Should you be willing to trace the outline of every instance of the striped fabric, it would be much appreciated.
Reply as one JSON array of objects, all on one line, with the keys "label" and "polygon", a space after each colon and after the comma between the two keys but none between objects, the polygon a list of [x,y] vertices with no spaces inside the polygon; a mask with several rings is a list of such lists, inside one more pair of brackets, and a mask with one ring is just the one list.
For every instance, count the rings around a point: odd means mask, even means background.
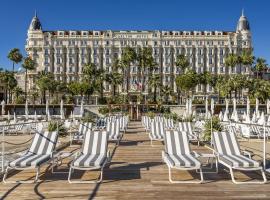
[{"label": "striped fabric", "polygon": [[112,121],[110,119],[106,118],[99,118],[96,123],[96,128],[99,129],[104,129],[105,128],[108,121]]},{"label": "striped fabric", "polygon": [[165,152],[166,150],[165,158],[170,164],[171,166],[180,167],[198,167],[198,169],[201,165],[201,163],[195,158],[190,149],[188,136],[187,132],[183,132],[172,130],[170,130],[165,132]]},{"label": "striped fabric", "polygon": [[182,131],[187,132],[188,135],[190,140],[197,140],[197,136],[194,134],[191,126],[191,122],[179,122],[178,127],[178,129],[181,133]]},{"label": "striped fabric", "polygon": [[151,125],[150,137],[153,139],[155,139],[159,140],[163,139],[165,130],[164,126],[165,125],[161,122],[154,121]]},{"label": "striped fabric", "polygon": [[81,124],[80,123],[79,130],[78,132],[74,134],[73,139],[74,140],[83,140],[84,138],[84,136],[88,129],[92,130],[90,129],[92,129],[92,123],[90,122],[86,122]]},{"label": "striped fabric", "polygon": [[109,136],[109,140],[118,140],[120,136],[120,119],[118,119],[112,122],[108,122],[106,129],[107,132]]},{"label": "striped fabric", "polygon": [[174,123],[173,119],[168,118],[170,119],[166,119],[164,120],[165,126],[165,128],[169,129],[173,129],[174,127]]},{"label": "striped fabric", "polygon": [[258,162],[246,157],[242,155],[240,149],[239,144],[235,135],[236,134],[225,132],[214,132],[213,134],[213,138],[214,146],[219,155],[219,160],[223,161],[226,164],[232,167],[259,167],[259,163]]},{"label": "striped fabric", "polygon": [[33,140],[30,148],[26,153],[26,154],[19,158],[11,162],[10,165],[12,167],[23,167],[38,166],[47,161],[51,158],[51,154],[54,150],[57,142],[58,137],[58,133],[56,132],[49,132],[47,131],[43,133],[36,133]]},{"label": "striped fabric", "polygon": [[155,120],[150,119],[150,117],[146,117],[146,123],[145,128],[146,130],[150,130],[151,128],[151,123]]},{"label": "striped fabric", "polygon": [[107,131],[95,131],[91,132],[91,130],[88,130],[82,147],[82,151],[80,156],[75,159],[72,163],[73,166],[78,167],[100,167],[106,159],[107,157],[107,146],[108,136],[106,132]]}]

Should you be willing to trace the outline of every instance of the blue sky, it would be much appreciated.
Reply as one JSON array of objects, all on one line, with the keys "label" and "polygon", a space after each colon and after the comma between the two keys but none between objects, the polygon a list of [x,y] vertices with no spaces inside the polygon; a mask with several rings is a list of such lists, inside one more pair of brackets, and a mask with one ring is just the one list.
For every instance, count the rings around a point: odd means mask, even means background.
[{"label": "blue sky", "polygon": [[15,47],[20,48],[25,55],[24,47],[27,34],[27,30],[36,9],[44,30],[72,29],[97,30],[105,30],[109,29],[118,30],[126,30],[130,29],[135,30],[203,30],[219,30],[234,31],[243,7],[250,22],[253,36],[253,43],[255,52],[255,56],[260,56],[266,58],[270,64],[270,29],[269,20],[270,0],[195,0],[191,1],[173,0],[137,0],[133,1],[125,0],[78,0],[74,1],[68,0],[1,0],[0,5],[0,25],[1,29],[0,36],[0,67],[4,68],[11,69],[12,64],[7,58],[8,51]]}]

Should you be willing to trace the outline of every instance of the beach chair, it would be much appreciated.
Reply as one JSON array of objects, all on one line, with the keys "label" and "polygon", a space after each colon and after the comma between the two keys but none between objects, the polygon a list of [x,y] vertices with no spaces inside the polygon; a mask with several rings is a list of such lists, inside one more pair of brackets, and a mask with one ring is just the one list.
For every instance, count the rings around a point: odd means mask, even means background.
[{"label": "beach chair", "polygon": [[112,122],[108,122],[107,125],[106,130],[108,134],[109,138],[109,141],[116,142],[117,146],[118,146],[120,141],[122,137],[122,135],[120,131],[120,119],[118,119]]},{"label": "beach chair", "polygon": [[149,137],[151,141],[151,146],[153,146],[153,141],[162,141],[164,140],[164,136],[165,130],[164,123],[162,122],[153,121],[151,124],[151,129],[149,133]]},{"label": "beach chair", "polygon": [[168,119],[164,119],[164,124],[166,129],[174,129],[174,123],[173,119],[169,118]]},{"label": "beach chair", "polygon": [[[186,132],[182,132],[175,130],[167,130],[165,133],[165,151],[162,151],[162,155],[163,161],[167,164],[169,172],[169,181],[172,183],[202,183],[203,181],[203,175],[201,166],[201,162],[197,159],[198,155],[197,153],[190,150],[188,133]],[[201,181],[178,181],[172,180],[171,170],[173,169],[182,170],[194,170],[198,171],[199,169],[200,177]]]},{"label": "beach chair", "polygon": [[[95,131],[91,132],[91,131],[89,128],[85,136],[81,151],[79,152],[75,155],[75,159],[71,162],[70,167],[68,179],[69,183],[98,183],[102,181],[103,179],[103,170],[105,166],[110,159],[110,154],[108,150],[107,152],[108,146],[108,134],[104,131]],[[98,180],[92,181],[73,181],[71,180],[71,176],[74,170],[74,169],[81,170],[96,170],[100,169],[100,176]]]},{"label": "beach chair", "polygon": [[[218,162],[228,168],[230,171],[232,182],[236,184],[244,184],[253,183],[251,184],[260,183],[258,184],[266,183],[266,177],[263,169],[258,162],[252,159],[251,160],[251,156],[248,157],[244,156],[240,149],[240,147],[235,134],[226,132],[214,132],[213,135],[213,142],[216,153],[218,158]],[[234,177],[233,170],[248,171],[261,171],[263,179],[263,181],[254,181],[242,182],[236,181]]]},{"label": "beach chair", "polygon": [[87,130],[92,128],[92,123],[88,122],[83,122],[85,123],[81,123],[79,126],[79,128],[78,132],[75,132],[72,138],[71,133],[70,134],[70,145],[71,145],[73,141],[83,141],[85,134],[87,131]]},{"label": "beach chair", "polygon": [[[43,133],[36,133],[29,149],[24,155],[13,161],[9,163],[5,171],[5,173],[3,178],[3,182],[6,183],[33,183],[38,181],[41,166],[47,163],[53,159],[54,152],[57,142],[58,136],[58,132],[49,132],[47,131]],[[36,175],[34,181],[33,180],[25,181],[7,181],[6,179],[8,175],[8,171],[11,169],[14,170],[19,170],[36,169]]]},{"label": "beach chair", "polygon": [[194,132],[192,129],[191,122],[179,122],[178,125],[178,130],[181,132],[187,132],[190,141],[197,141],[197,142],[199,146],[199,135],[198,135],[199,133],[198,132]]}]

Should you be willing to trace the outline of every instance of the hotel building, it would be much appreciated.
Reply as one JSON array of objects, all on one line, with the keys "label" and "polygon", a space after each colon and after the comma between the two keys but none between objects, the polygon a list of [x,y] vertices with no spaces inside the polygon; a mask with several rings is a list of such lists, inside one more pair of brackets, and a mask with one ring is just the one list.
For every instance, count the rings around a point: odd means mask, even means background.
[{"label": "hotel building", "polygon": [[[182,73],[175,65],[177,55],[184,54],[189,59],[190,67],[198,73],[208,71],[214,74],[233,74],[237,73],[250,74],[251,72],[250,66],[237,66],[233,68],[225,66],[225,58],[230,53],[239,53],[246,48],[252,48],[252,44],[250,28],[248,20],[242,12],[235,31],[183,31],[179,30],[167,31],[160,30],[142,31],[84,30],[61,30],[49,31],[43,30],[41,23],[37,15],[34,16],[28,30],[28,35],[26,43],[26,51],[35,61],[37,65],[35,70],[30,73],[29,89],[32,87],[34,78],[37,73],[44,70],[55,74],[55,79],[68,82],[81,80],[84,66],[88,63],[94,63],[97,67],[109,72],[112,70],[112,63],[115,58],[121,59],[121,55],[125,47],[129,46],[137,49],[140,47],[148,47],[152,48],[153,56],[157,66],[156,73],[161,75],[161,84],[168,85],[176,92],[176,88],[174,80],[177,74]],[[135,81],[139,82],[136,63],[131,67],[130,74],[130,83],[125,82],[120,88],[120,91],[125,92],[126,84],[130,84],[131,88]],[[196,88],[196,93],[199,94],[205,90],[209,93],[213,93],[213,89],[209,85],[205,88],[199,84]],[[110,94],[112,88],[108,83],[104,82],[104,90],[105,94]],[[147,70],[144,74],[147,83]],[[147,93],[148,89],[146,85],[144,93]]]}]

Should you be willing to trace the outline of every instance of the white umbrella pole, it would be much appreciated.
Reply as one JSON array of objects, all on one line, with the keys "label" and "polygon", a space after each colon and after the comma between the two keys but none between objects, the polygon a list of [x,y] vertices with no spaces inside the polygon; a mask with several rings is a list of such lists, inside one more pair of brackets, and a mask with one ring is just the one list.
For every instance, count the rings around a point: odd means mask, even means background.
[{"label": "white umbrella pole", "polygon": [[266,138],[265,123],[263,125],[263,129],[264,133],[262,134],[264,134],[263,149],[263,166],[265,170],[266,168],[266,142],[267,144]]}]

